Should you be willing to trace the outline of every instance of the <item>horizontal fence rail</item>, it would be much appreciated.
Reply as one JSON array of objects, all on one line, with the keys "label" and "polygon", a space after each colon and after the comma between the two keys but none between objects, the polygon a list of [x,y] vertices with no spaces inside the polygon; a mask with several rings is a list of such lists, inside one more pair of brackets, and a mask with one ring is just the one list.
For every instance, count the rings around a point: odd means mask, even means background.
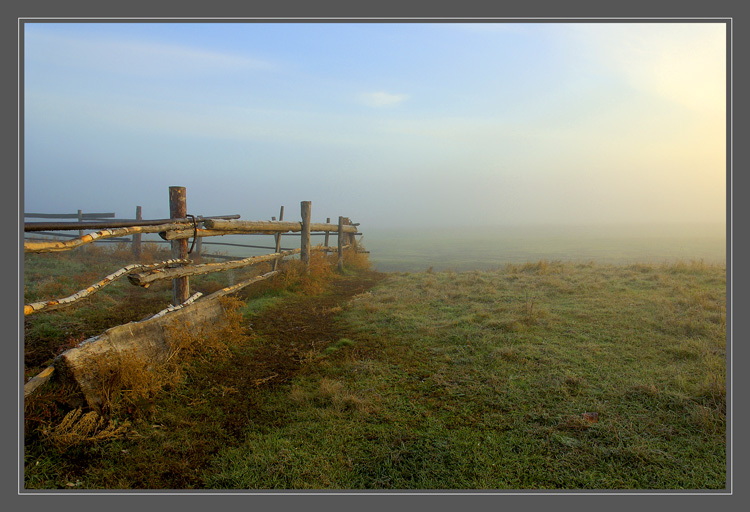
[{"label": "horizontal fence rail", "polygon": [[80,222],[76,223],[66,222],[36,222],[24,223],[24,232],[59,230],[102,229],[125,227],[152,226],[163,224],[187,224],[195,222],[201,222],[207,219],[238,219],[241,215],[231,215],[216,217],[178,218],[143,220],[119,220],[95,222]]}]

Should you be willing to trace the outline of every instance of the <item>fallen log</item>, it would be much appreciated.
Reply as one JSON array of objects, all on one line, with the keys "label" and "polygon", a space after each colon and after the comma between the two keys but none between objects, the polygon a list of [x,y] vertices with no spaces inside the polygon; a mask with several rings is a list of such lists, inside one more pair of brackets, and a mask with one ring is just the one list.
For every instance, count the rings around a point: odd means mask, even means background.
[{"label": "fallen log", "polygon": [[225,310],[220,298],[254,283],[278,275],[277,270],[244,281],[213,293],[200,301],[194,302],[201,294],[197,293],[181,305],[168,308],[143,321],[130,323],[111,328],[100,335],[84,341],[78,346],[59,355],[52,365],[24,385],[24,397],[28,396],[54,376],[61,381],[76,385],[83,395],[87,404],[94,410],[100,412],[108,391],[107,383],[119,370],[123,358],[130,357],[152,367],[167,360],[172,352],[169,336],[170,331],[178,327],[189,329],[219,328],[225,317]]},{"label": "fallen log", "polygon": [[220,300],[203,300],[161,316],[156,316],[140,322],[133,322],[108,329],[103,334],[85,341],[77,347],[63,352],[54,360],[53,365],[56,378],[64,382],[76,385],[83,394],[88,405],[94,410],[101,411],[109,392],[108,383],[119,374],[123,362],[129,359],[138,361],[149,366],[158,365],[168,358],[172,348],[169,338],[170,329],[180,328],[189,330],[219,327],[224,318],[225,310]]}]

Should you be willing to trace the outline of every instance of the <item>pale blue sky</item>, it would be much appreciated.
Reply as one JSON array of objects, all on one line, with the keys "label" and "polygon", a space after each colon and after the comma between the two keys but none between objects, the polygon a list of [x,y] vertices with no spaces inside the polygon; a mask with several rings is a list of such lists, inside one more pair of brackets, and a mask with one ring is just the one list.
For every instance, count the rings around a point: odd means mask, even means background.
[{"label": "pale blue sky", "polygon": [[143,205],[145,218],[167,217],[169,185],[187,186],[189,213],[204,215],[239,214],[249,220],[270,218],[284,204],[289,218],[299,217],[299,201],[312,200],[314,221],[345,214],[365,226],[386,227],[405,222],[419,224],[618,223],[722,222],[725,216],[725,26],[719,23],[644,24],[260,23],[26,23],[24,44],[25,141],[25,211],[115,211],[119,217],[132,217],[136,205]]}]

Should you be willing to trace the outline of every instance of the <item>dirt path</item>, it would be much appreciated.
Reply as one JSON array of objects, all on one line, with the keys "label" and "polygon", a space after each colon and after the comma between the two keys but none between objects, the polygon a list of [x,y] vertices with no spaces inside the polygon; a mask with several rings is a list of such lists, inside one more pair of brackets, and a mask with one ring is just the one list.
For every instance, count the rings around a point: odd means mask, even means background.
[{"label": "dirt path", "polygon": [[[259,408],[254,406],[258,396],[257,390],[275,387],[292,379],[298,372],[305,358],[321,352],[330,344],[346,336],[346,328],[334,317],[351,298],[368,290],[386,276],[376,272],[365,272],[358,275],[337,278],[331,284],[331,291],[322,295],[297,297],[284,300],[251,319],[249,327],[263,341],[257,346],[234,357],[229,369],[220,376],[217,384],[236,391],[227,397],[221,406],[225,414],[224,428],[235,437],[241,438],[250,413],[254,422],[275,423],[279,418],[263,418]],[[238,395],[244,399],[237,400]]]}]

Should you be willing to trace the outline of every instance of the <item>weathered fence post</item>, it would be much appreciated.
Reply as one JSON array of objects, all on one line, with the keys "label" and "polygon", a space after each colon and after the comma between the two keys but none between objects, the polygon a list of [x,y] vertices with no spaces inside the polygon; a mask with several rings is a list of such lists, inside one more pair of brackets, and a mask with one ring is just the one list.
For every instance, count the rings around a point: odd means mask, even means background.
[{"label": "weathered fence post", "polygon": [[[324,247],[326,247],[327,248],[329,244],[329,231],[327,231],[325,232],[325,236]],[[330,217],[326,218],[326,224],[330,224],[330,222],[331,220]],[[326,256],[328,254],[328,250],[326,248],[325,252]]]},{"label": "weathered fence post", "polygon": [[[81,209],[77,210],[78,220],[79,223],[83,221],[83,214]],[[83,236],[84,232],[83,230],[79,230],[79,237]]]},{"label": "weathered fence post", "polygon": [[[178,218],[183,219],[187,217],[186,196],[186,187],[172,186],[169,190],[170,218],[174,219]],[[173,305],[178,305],[186,301],[189,297],[189,277],[182,277],[173,280]],[[187,259],[187,247],[188,243],[187,239],[180,239],[171,241],[171,257],[174,259]]]},{"label": "weathered fence post", "polygon": [[338,223],[338,260],[337,265],[339,271],[343,270],[343,257],[344,235],[343,231],[344,221],[344,217],[339,216]]},{"label": "weathered fence post", "polygon": [[310,255],[310,228],[311,206],[311,201],[301,201],[301,215],[302,219],[301,232],[301,260],[309,269]]},{"label": "weathered fence post", "polygon": [[[133,243],[132,241],[133,247],[133,253],[136,258],[140,258],[141,254],[141,243],[142,239],[140,233],[133,235]],[[142,220],[142,206],[136,206],[136,220]]]},{"label": "weathered fence post", "polygon": [[[275,251],[276,253],[280,252],[281,240],[281,233],[277,233],[275,236],[276,240]],[[284,206],[280,207],[279,221],[283,221],[284,211]],[[279,259],[274,259],[272,266],[272,270],[276,270],[279,263]],[[276,219],[272,217],[273,221]]]}]

